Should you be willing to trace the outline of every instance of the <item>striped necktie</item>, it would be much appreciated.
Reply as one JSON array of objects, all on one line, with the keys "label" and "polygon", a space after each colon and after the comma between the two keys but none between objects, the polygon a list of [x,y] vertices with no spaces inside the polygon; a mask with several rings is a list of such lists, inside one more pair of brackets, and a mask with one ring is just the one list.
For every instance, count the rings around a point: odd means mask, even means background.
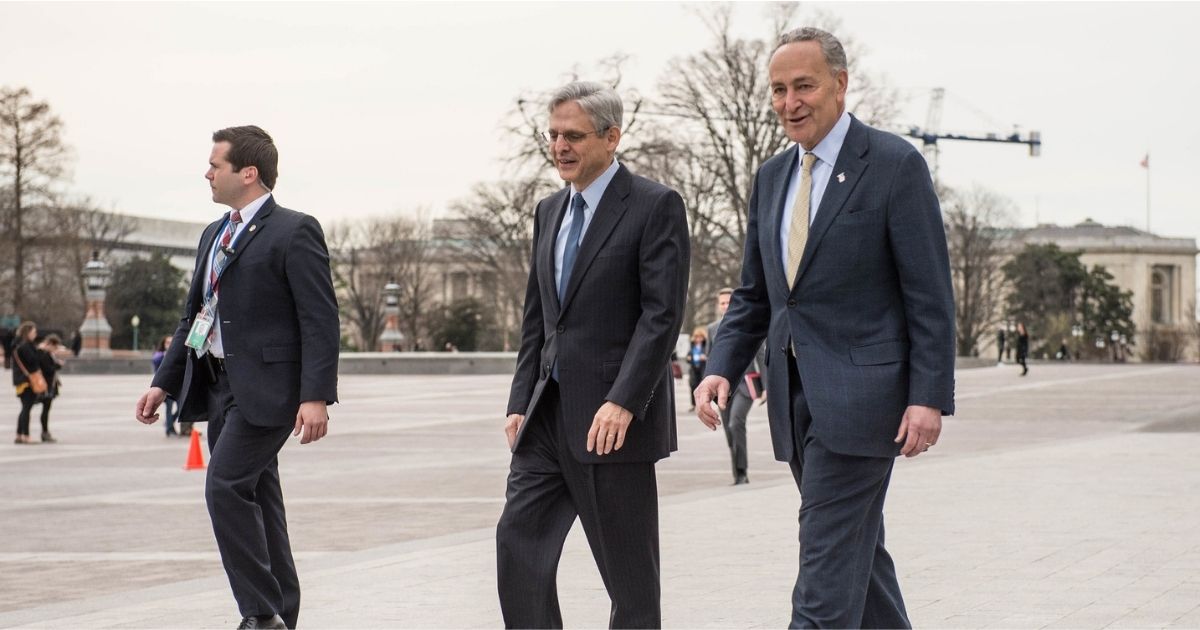
[{"label": "striped necktie", "polygon": [[220,274],[226,262],[230,252],[229,247],[231,243],[233,234],[236,230],[236,226],[242,222],[242,218],[238,210],[231,211],[231,213],[228,221],[220,239],[220,244],[214,257],[214,260],[210,272],[209,285],[212,291],[216,292],[217,287]]}]

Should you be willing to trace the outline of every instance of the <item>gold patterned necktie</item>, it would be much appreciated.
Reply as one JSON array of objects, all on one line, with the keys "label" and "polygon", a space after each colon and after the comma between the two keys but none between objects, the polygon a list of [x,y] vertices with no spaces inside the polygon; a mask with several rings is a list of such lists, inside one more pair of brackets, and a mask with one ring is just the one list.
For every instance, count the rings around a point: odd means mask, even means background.
[{"label": "gold patterned necktie", "polygon": [[789,288],[793,287],[799,272],[799,268],[809,233],[811,192],[812,184],[812,168],[817,158],[812,152],[805,152],[802,157],[801,177],[793,207],[788,237],[787,266],[787,282]]}]

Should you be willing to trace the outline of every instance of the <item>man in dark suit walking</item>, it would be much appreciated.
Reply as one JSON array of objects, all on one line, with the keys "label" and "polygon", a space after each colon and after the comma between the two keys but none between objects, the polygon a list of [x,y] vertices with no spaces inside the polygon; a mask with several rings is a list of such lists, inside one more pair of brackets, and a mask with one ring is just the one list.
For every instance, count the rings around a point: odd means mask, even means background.
[{"label": "man in dark suit walking", "polygon": [[776,459],[789,462],[800,491],[800,567],[792,598],[792,627],[910,627],[893,562],[884,545],[883,504],[896,455],[916,456],[939,442],[942,415],[953,414],[954,318],[947,246],[938,202],[923,156],[905,140],[864,125],[844,111],[848,77],[845,52],[835,37],[819,29],[805,28],[785,33],[769,61],[771,103],[787,136],[797,144],[761,165],[752,190],[742,277],[709,357],[708,376],[695,390],[699,419],[714,430],[719,419],[710,401],[726,406],[731,380],[740,375],[765,337],[770,378],[769,417]]},{"label": "man in dark suit walking", "polygon": [[288,537],[277,455],[291,432],[303,445],[324,437],[327,429],[327,405],[336,402],[339,322],[326,245],[320,225],[313,217],[276,205],[271,192],[276,180],[278,155],[271,137],[256,126],[226,128],[215,133],[208,173],[213,200],[233,210],[207,227],[200,241],[194,274],[180,325],[148,391],[137,401],[136,419],[149,425],[158,419],[157,408],[168,394],[180,402],[180,421],[209,421],[208,441],[211,455],[206,479],[206,500],[221,557],[243,620],[238,628],[295,628],[299,611],[300,591]]},{"label": "man in dark suit walking", "polygon": [[661,626],[657,493],[654,463],[676,449],[676,428],[670,355],[680,329],[688,279],[689,243],[683,199],[673,190],[633,174],[614,158],[621,137],[622,103],[614,90],[598,83],[573,82],[552,95],[547,141],[560,177],[570,185],[537,203],[520,351],[507,409],[506,436],[513,452],[504,509],[497,527],[498,589],[506,627],[561,628],[563,623],[557,599],[556,571],[564,540],[577,515],[580,519],[611,600],[610,627],[644,628]]},{"label": "man in dark suit walking", "polygon": [[[732,394],[726,406],[720,410],[721,422],[731,454],[734,485],[743,485],[748,483],[748,455],[747,428],[748,414],[755,400],[766,394],[765,346],[761,346],[745,373],[736,381],[736,386],[731,382]],[[717,320],[707,326],[708,339],[715,339],[728,308],[733,292],[733,288],[723,288],[718,291],[716,306]],[[759,373],[761,392],[751,392],[745,378],[752,373]]]}]

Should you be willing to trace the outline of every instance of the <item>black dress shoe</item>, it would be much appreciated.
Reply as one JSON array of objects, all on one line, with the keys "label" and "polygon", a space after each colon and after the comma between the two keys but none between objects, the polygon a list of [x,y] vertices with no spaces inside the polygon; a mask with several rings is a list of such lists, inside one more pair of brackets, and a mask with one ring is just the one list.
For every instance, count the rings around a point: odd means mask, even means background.
[{"label": "black dress shoe", "polygon": [[743,471],[738,473],[735,477],[733,485],[741,485],[748,484],[749,482],[747,474]]},{"label": "black dress shoe", "polygon": [[281,630],[287,630],[287,626],[280,616],[276,614],[268,616],[256,616],[244,617],[236,630],[256,630],[260,629]]}]

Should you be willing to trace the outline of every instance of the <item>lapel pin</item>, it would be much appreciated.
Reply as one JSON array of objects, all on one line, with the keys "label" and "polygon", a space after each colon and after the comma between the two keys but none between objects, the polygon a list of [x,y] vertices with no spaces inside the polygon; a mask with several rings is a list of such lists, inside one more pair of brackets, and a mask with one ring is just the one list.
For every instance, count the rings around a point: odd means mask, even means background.
[{"label": "lapel pin", "polygon": [[257,226],[256,224],[254,225],[252,225],[248,227],[249,232],[253,232],[256,230]]},{"label": "lapel pin", "polygon": [[844,183],[846,178],[844,172],[837,174],[837,181],[840,183]]}]

